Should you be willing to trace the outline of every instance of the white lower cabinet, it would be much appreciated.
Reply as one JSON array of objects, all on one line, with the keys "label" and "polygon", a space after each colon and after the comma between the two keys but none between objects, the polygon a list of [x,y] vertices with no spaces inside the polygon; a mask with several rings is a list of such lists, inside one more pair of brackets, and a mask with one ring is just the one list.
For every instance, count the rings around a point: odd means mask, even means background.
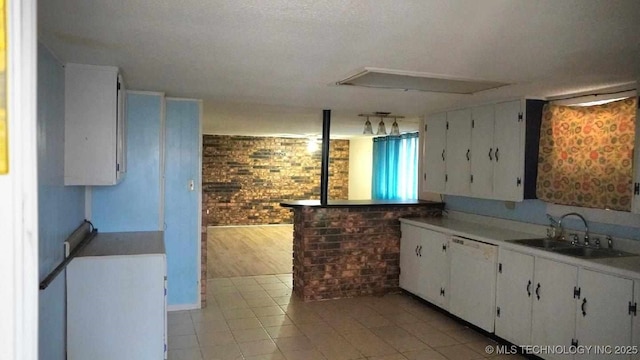
[{"label": "white lower cabinet", "polygon": [[442,233],[425,229],[402,223],[401,228],[402,234],[400,250],[400,287],[437,305],[446,309],[448,305],[447,297],[449,276],[449,263],[447,255],[448,243],[448,237]]},{"label": "white lower cabinet", "polygon": [[495,334],[515,344],[531,344],[531,337],[533,293],[534,287],[533,281],[534,269],[534,256],[500,248],[498,257],[499,265],[497,280]]},{"label": "white lower cabinet", "polygon": [[[629,306],[633,308],[629,312],[633,314],[632,321],[632,346],[635,346],[640,352],[640,317],[637,310],[637,305],[640,300],[640,280],[636,280],[634,283],[634,300]],[[636,356],[640,358],[640,355]]]},{"label": "white lower cabinet", "polygon": [[[576,294],[578,305],[576,311],[576,338],[578,345],[595,346],[610,345],[614,353],[617,347],[627,347],[631,345],[631,332],[632,318],[629,308],[633,300],[633,280],[580,268],[578,279],[578,288]],[[621,354],[595,354],[595,350],[587,354],[576,355],[577,359],[629,359],[629,355]]]},{"label": "white lower cabinet", "polygon": [[[616,346],[622,347],[640,343],[640,331],[633,332],[635,344],[632,340],[632,321],[635,327],[640,329],[640,323],[633,314],[635,303],[633,293],[634,285],[632,280],[587,269],[544,258],[540,258],[510,250],[500,249],[499,256],[499,270],[497,278],[496,313],[495,334],[517,345],[561,346],[567,349],[572,345],[584,345],[590,351],[574,354],[541,354],[544,359],[627,359],[631,357],[621,354],[605,354],[606,348],[595,347],[610,345],[613,352]],[[640,296],[637,286],[635,300]]]},{"label": "white lower cabinet", "polygon": [[425,281],[425,298],[441,308],[448,309],[449,301],[449,259],[448,254],[449,242],[448,235],[439,232],[423,229],[422,235],[423,247],[420,251],[419,255],[422,262],[422,269],[427,275]]},{"label": "white lower cabinet", "polygon": [[[574,340],[575,330],[575,307],[576,302],[573,296],[574,288],[577,283],[578,267],[543,258],[535,258],[534,281],[532,316],[532,345],[557,345],[569,347]],[[570,359],[574,357],[568,355],[550,354],[544,358],[553,359]]]},{"label": "white lower cabinet", "polygon": [[419,247],[422,243],[421,238],[421,229],[417,227],[404,224],[401,224],[400,266],[399,284],[401,288],[419,296],[424,297],[424,288],[420,286],[423,282],[421,278],[424,274],[420,267],[421,263],[419,256]]},{"label": "white lower cabinet", "polygon": [[[535,354],[544,359],[554,360],[559,359],[640,359],[640,318],[637,314],[637,304],[640,299],[640,281],[558,261],[498,247],[496,276],[495,246],[457,237],[451,237],[447,234],[403,223],[400,251],[400,287],[489,332],[495,331],[496,335],[516,345],[536,345],[545,352]],[[478,248],[466,246],[476,243]],[[487,254],[484,258],[478,254]]]}]

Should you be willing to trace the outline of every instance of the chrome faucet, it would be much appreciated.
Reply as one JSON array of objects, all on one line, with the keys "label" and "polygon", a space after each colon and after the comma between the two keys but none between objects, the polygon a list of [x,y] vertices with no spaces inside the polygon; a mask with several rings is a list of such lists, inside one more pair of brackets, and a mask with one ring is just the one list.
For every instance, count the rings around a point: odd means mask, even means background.
[{"label": "chrome faucet", "polygon": [[570,212],[561,216],[558,221],[558,225],[560,229],[562,235],[563,231],[562,223],[565,217],[573,215],[579,217],[583,222],[585,227],[584,244],[585,246],[589,246],[589,232],[587,222],[585,218],[581,215],[578,213],[574,212]]}]

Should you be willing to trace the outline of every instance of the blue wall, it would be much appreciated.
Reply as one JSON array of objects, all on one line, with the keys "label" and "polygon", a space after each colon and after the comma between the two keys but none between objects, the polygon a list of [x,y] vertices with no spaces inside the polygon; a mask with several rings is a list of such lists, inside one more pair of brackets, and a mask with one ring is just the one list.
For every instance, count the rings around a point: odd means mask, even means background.
[{"label": "blue wall", "polygon": [[[38,94],[37,118],[38,136],[37,140],[38,158],[38,201],[39,223],[39,276],[41,280],[64,259],[63,243],[68,236],[84,219],[84,186],[64,187],[64,70],[62,66],[45,47],[39,44],[38,49]],[[39,349],[40,359],[65,359],[65,274],[63,273],[45,290],[39,292]]]},{"label": "blue wall", "polygon": [[[546,203],[540,200],[526,200],[522,202],[515,202],[515,209],[507,209],[502,201],[488,200],[446,195],[444,199],[447,210],[451,210],[506,219],[544,225],[550,224],[546,217]],[[589,230],[594,233],[608,234],[614,237],[619,237],[631,239],[640,240],[640,229],[631,227],[613,225],[589,221]],[[572,218],[567,218],[566,222],[563,220],[563,226],[570,229],[582,230],[583,226],[580,220],[576,220]]]},{"label": "blue wall", "polygon": [[[166,225],[165,240],[167,251],[168,282],[168,304],[196,304],[199,291],[198,280],[198,250],[201,244],[197,241],[198,237],[199,202],[200,144],[199,102],[195,101],[177,100],[166,100],[166,133],[165,152],[166,156],[165,199],[165,221]],[[192,192],[188,185],[192,179],[195,185]]]},{"label": "blue wall", "polygon": [[[200,246],[198,220],[200,216],[199,207],[200,133],[200,113],[199,102],[183,100],[166,100],[166,126],[162,129],[162,110],[165,99],[161,95],[129,93],[127,97],[127,174],[117,186],[91,187],[91,220],[100,232],[141,231],[155,231],[164,229],[165,244],[167,255],[168,305],[193,305],[197,303],[199,290],[198,251]],[[195,183],[195,191],[189,191],[188,182],[193,179]],[[161,165],[162,154],[165,159],[164,170]],[[165,216],[160,220],[162,211]]]},{"label": "blue wall", "polygon": [[92,187],[91,196],[91,220],[100,232],[143,231],[155,231],[163,229],[160,223],[160,197],[161,185],[160,173],[161,125],[161,107],[164,100],[161,95],[134,94],[127,94],[126,103],[127,169],[123,180],[115,186]]}]

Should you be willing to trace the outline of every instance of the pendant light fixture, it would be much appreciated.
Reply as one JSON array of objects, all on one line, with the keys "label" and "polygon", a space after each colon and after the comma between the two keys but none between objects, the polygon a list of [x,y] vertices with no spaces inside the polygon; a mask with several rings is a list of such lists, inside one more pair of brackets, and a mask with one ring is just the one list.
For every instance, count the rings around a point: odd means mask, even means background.
[{"label": "pendant light fixture", "polygon": [[380,122],[379,122],[377,131],[376,135],[387,135],[386,130],[385,124],[384,123],[382,115],[380,118]]},{"label": "pendant light fixture", "polygon": [[374,135],[371,122],[369,119],[371,117],[376,117],[380,118],[380,120],[375,135],[382,136],[387,136],[386,126],[383,119],[394,119],[392,127],[391,125],[391,130],[390,135],[396,136],[400,136],[399,124],[398,126],[397,119],[405,118],[402,116],[390,115],[390,112],[373,112],[375,113],[363,114],[359,114],[358,116],[367,118],[366,119],[363,132],[364,135]]},{"label": "pendant light fixture", "polygon": [[366,135],[373,135],[372,125],[369,119],[369,116],[366,116],[366,120],[364,129],[363,134]]},{"label": "pendant light fixture", "polygon": [[400,134],[398,123],[396,118],[394,118],[394,121],[392,125],[390,135],[395,136],[399,136]]}]

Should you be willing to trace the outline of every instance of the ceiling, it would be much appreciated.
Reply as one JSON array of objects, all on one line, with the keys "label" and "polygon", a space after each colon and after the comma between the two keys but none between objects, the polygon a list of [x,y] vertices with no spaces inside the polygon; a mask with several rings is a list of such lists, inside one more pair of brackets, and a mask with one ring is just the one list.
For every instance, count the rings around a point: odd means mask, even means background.
[{"label": "ceiling", "polygon": [[[61,61],[118,66],[122,70],[128,89],[162,91],[171,96],[204,99],[203,129],[205,133],[261,135],[304,135],[321,133],[321,109],[332,109],[332,135],[350,136],[362,133],[363,122],[357,113],[383,111],[408,117],[399,122],[402,130],[416,129],[419,116],[451,108],[525,96],[550,97],[616,86],[640,80],[640,3],[636,0],[412,0],[192,0],[170,1],[144,0],[48,0],[39,2],[39,38]],[[365,66],[507,83],[511,85],[467,95],[339,86],[334,84]]]}]

